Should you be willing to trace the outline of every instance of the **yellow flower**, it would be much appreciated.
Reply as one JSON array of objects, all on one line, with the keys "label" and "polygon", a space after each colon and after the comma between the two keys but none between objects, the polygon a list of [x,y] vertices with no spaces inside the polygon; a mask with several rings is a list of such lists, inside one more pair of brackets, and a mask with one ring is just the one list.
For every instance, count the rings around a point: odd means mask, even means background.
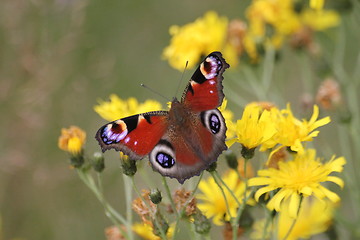
[{"label": "yellow flower", "polygon": [[[216,183],[212,177],[207,179],[200,182],[199,187],[202,193],[197,194],[196,198],[200,200],[201,202],[197,204],[198,207],[204,214],[207,218],[213,218],[214,224],[219,225],[223,225],[225,221],[230,221],[229,211],[232,217],[235,217],[238,207],[239,207],[236,201],[227,189],[223,187],[224,191],[227,201],[229,209],[227,209],[226,201],[223,196],[221,191]],[[230,171],[222,177],[223,180],[226,184],[232,191],[239,201],[241,203],[244,197],[245,185],[243,182],[240,182],[238,176],[235,171]]]},{"label": "yellow flower", "polygon": [[[143,239],[154,240],[160,240],[161,238],[153,233],[153,228],[151,225],[144,223],[134,223],[132,227],[133,231],[137,234]],[[171,239],[174,233],[174,224],[171,224],[166,234],[167,238],[170,239]]]},{"label": "yellow flower", "polygon": [[321,183],[328,182],[333,182],[343,188],[344,183],[343,180],[335,176],[330,176],[331,173],[336,172],[340,172],[343,170],[343,166],[346,162],[344,157],[335,158],[334,155],[328,163],[322,163],[319,158],[316,158],[316,152],[314,149],[310,149],[301,154],[296,154],[294,161],[280,162],[278,164],[278,169],[272,168],[261,170],[258,171],[258,177],[252,178],[248,181],[249,186],[261,186],[255,194],[255,199],[258,201],[261,195],[275,190],[279,190],[270,200],[267,204],[267,207],[271,210],[281,211],[284,200],[289,200],[290,202],[288,206],[289,215],[294,218],[296,217],[300,202],[301,196],[307,197],[309,196],[313,196],[321,200],[327,198],[333,202],[337,202],[341,199],[337,194],[324,187]]},{"label": "yellow flower", "polygon": [[325,0],[310,0],[310,7],[315,10],[321,10],[323,9]]},{"label": "yellow flower", "polygon": [[308,9],[301,13],[301,20],[303,24],[316,31],[321,31],[331,27],[334,27],[340,24],[340,17],[338,13],[334,11],[330,10],[327,10],[317,11],[310,9]]},{"label": "yellow flower", "polygon": [[234,137],[236,133],[236,125],[233,121],[234,114],[233,113],[231,110],[226,109],[227,105],[227,99],[225,98],[224,97],[222,105],[218,108],[221,112],[225,120],[226,125],[227,127],[226,136],[228,139]]},{"label": "yellow flower", "polygon": [[[304,149],[301,142],[308,141],[312,141],[314,137],[318,135],[319,131],[314,131],[319,127],[326,125],[330,122],[330,117],[326,117],[318,120],[317,119],[319,115],[319,110],[318,106],[314,105],[313,110],[313,114],[309,121],[305,120],[300,121],[300,120],[294,117],[289,104],[288,104],[286,109],[280,111],[274,108],[270,110],[274,113],[271,116],[273,117],[272,121],[276,123],[277,133],[268,141],[264,143],[261,149],[262,151],[268,148],[272,148],[277,144],[284,146],[290,147],[291,150],[297,152],[302,153]],[[272,152],[278,151],[277,149]]]},{"label": "yellow flower", "polygon": [[126,100],[120,99],[116,94],[110,94],[110,101],[99,100],[99,105],[94,106],[94,110],[103,118],[109,121],[113,121],[125,117],[145,112],[152,111],[160,110],[162,107],[160,103],[154,100],[147,100],[143,103],[139,103],[136,98],[131,97]]},{"label": "yellow flower", "polygon": [[271,117],[271,111],[266,110],[256,103],[252,103],[247,105],[244,110],[243,115],[241,119],[237,121],[236,126],[236,133],[237,137],[226,142],[230,147],[234,142],[238,142],[248,149],[252,149],[255,148],[264,142],[269,140],[276,133],[276,129]]},{"label": "yellow flower", "polygon": [[63,128],[61,130],[61,135],[58,140],[58,147],[62,150],[69,152],[74,155],[75,155],[79,154],[82,150],[86,138],[86,134],[83,130],[76,126],[71,126],[69,129]]},{"label": "yellow flower", "polygon": [[[331,202],[327,200],[323,201],[313,198],[308,197],[303,199],[300,211],[297,219],[295,224],[287,238],[287,240],[305,239],[309,238],[313,235],[321,233],[327,230],[332,222],[335,205]],[[278,233],[276,239],[284,239],[284,238],[289,230],[294,219],[290,217],[287,211],[281,211],[278,216],[277,224],[272,225],[271,222],[266,230],[267,234],[264,239],[269,239],[272,232]],[[261,239],[264,231],[265,225],[265,219],[256,222],[253,226],[254,231],[250,235],[251,239]],[[285,201],[282,208],[286,208],[285,209],[289,207],[290,201]]]},{"label": "yellow flower", "polygon": [[188,67],[191,68],[197,65],[200,61],[202,57],[207,55],[213,51],[221,51],[227,49],[224,52],[224,57],[230,65],[235,65],[237,60],[231,55],[234,51],[229,50],[229,46],[226,45],[225,41],[226,41],[228,21],[226,17],[220,17],[215,11],[208,11],[202,18],[198,18],[193,22],[180,27],[181,26],[174,25],[170,27],[170,34],[172,37],[170,45],[165,48],[163,52],[163,58],[169,61],[169,64],[174,68],[183,71],[186,62],[188,61]]}]

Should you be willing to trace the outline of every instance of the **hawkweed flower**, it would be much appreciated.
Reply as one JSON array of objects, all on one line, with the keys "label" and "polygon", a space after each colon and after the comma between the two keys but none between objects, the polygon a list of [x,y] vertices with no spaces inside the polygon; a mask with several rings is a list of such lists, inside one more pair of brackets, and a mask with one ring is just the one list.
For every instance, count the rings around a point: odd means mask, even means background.
[{"label": "hawkweed flower", "polygon": [[[196,197],[200,202],[196,205],[204,214],[207,218],[213,218],[214,224],[219,225],[223,225],[225,221],[230,221],[230,216],[235,217],[239,206],[236,201],[228,190],[224,188],[225,200],[221,191],[213,178],[209,178],[201,181],[199,185],[199,189],[202,193],[197,194]],[[240,181],[235,171],[228,171],[222,178],[225,183],[233,193],[240,203],[244,200],[245,187],[245,183]]]},{"label": "hawkweed flower", "polygon": [[310,0],[310,7],[315,10],[321,10],[323,9],[325,0]]},{"label": "hawkweed flower", "polygon": [[317,159],[315,149],[308,149],[301,154],[297,154],[293,161],[281,162],[278,163],[278,169],[274,168],[259,170],[256,177],[249,179],[248,184],[250,186],[261,186],[256,192],[254,197],[256,201],[259,201],[260,196],[271,191],[278,190],[267,204],[268,209],[277,211],[278,212],[282,209],[283,203],[288,200],[290,201],[287,210],[292,218],[296,218],[300,203],[302,197],[306,197],[313,196],[321,200],[325,198],[335,203],[340,201],[340,197],[335,193],[326,188],[322,184],[326,182],[333,182],[341,187],[345,186],[343,180],[338,177],[330,175],[335,172],[342,172],[343,166],[346,162],[344,157],[335,158],[335,155],[327,163],[322,163],[318,157]]},{"label": "hawkweed flower", "polygon": [[316,102],[320,104],[321,107],[327,110],[333,109],[337,107],[341,102],[342,100],[339,83],[333,79],[331,78],[327,78],[329,79],[324,80],[319,87],[316,96]]},{"label": "hawkweed flower", "polygon": [[82,150],[86,138],[86,134],[83,130],[76,126],[70,126],[70,128],[62,128],[61,130],[61,134],[58,140],[58,147],[62,150],[69,152],[69,153],[74,155],[79,154]]},{"label": "hawkweed flower", "polygon": [[196,198],[193,197],[190,199],[192,192],[190,191],[188,191],[182,188],[175,191],[173,198],[177,211],[179,211],[183,209],[185,205],[185,214],[188,217],[196,213],[197,209]]},{"label": "hawkweed flower", "polygon": [[[152,240],[159,240],[162,239],[158,236],[154,234],[154,229],[152,224],[144,223],[134,223],[132,227],[133,231],[143,239]],[[166,234],[167,239],[171,239],[173,237],[174,231],[174,224],[171,224]]]},{"label": "hawkweed flower", "polygon": [[70,161],[72,166],[76,168],[78,168],[82,166],[84,162],[83,152],[83,148],[85,141],[86,137],[86,133],[83,130],[76,126],[71,126],[70,128],[66,129],[67,128],[62,128],[60,137],[58,139],[58,146],[60,149],[70,153]]},{"label": "hawkweed flower", "polygon": [[182,26],[172,25],[169,31],[172,38],[169,46],[166,47],[163,52],[163,58],[169,61],[169,64],[174,68],[182,71],[186,62],[188,62],[188,67],[191,68],[198,64],[203,56],[205,56],[213,51],[222,51],[229,64],[233,66],[236,65],[237,58],[234,55],[235,51],[233,47],[226,43],[228,20],[226,17],[220,17],[215,11],[209,11],[204,14],[204,16],[197,19],[193,22]]},{"label": "hawkweed flower", "polygon": [[[324,232],[331,226],[336,205],[328,200],[320,200],[316,198],[307,197],[303,199],[299,213],[294,226],[290,230],[293,219],[288,213],[287,211],[280,211],[277,218],[278,219],[277,224],[269,223],[266,230],[265,227],[265,219],[262,219],[255,222],[253,226],[253,231],[250,236],[251,239],[263,239],[264,228],[266,232],[265,239],[270,239],[272,233],[277,233],[276,239],[284,239],[289,230],[290,232],[286,240],[307,239],[316,234]],[[285,209],[289,207],[290,201],[285,201],[282,207]]]},{"label": "hawkweed flower", "polygon": [[236,122],[236,138],[227,141],[227,145],[230,146],[234,143],[237,142],[247,149],[254,149],[261,144],[269,140],[276,132],[275,123],[272,121],[271,112],[265,109],[257,104],[248,104],[245,108],[241,119]]},{"label": "hawkweed flower", "polygon": [[294,117],[289,104],[288,104],[286,109],[279,111],[278,109],[274,108],[271,110],[273,114],[271,115],[273,119],[272,120],[276,125],[276,134],[273,135],[272,138],[262,144],[261,150],[263,150],[274,147],[276,144],[280,144],[280,147],[275,149],[272,153],[276,152],[279,149],[283,146],[289,147],[292,151],[302,153],[304,149],[302,142],[308,141],[312,141],[320,132],[316,129],[329,123],[330,121],[330,117],[325,117],[318,120],[319,113],[319,109],[317,105],[314,105],[313,109],[313,113],[311,117],[308,121],[304,119],[300,120]]},{"label": "hawkweed flower", "polygon": [[160,103],[154,100],[147,100],[143,103],[139,103],[136,99],[132,97],[125,100],[120,98],[116,94],[111,94],[108,101],[99,100],[99,105],[94,106],[94,110],[104,119],[109,121],[113,121],[121,118],[137,114],[146,112],[151,111],[161,110],[162,107]]}]

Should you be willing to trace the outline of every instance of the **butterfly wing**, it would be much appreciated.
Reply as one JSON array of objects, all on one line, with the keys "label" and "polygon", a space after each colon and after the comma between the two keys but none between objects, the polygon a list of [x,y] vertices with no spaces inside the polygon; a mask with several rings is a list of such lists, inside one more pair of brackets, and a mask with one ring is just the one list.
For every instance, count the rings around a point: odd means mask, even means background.
[{"label": "butterfly wing", "polygon": [[146,155],[149,154],[165,133],[168,126],[168,111],[155,111],[131,116],[111,122],[101,127],[97,132],[95,137],[98,141],[103,151],[103,152],[109,149],[116,149],[117,151],[121,151],[132,159],[137,160],[142,158]]},{"label": "butterfly wing", "polygon": [[220,106],[224,98],[222,82],[223,78],[222,74],[229,66],[226,62],[222,56],[221,52],[213,52],[207,56],[194,73],[186,88],[182,97],[182,102],[193,110],[196,111],[202,111],[216,108]]},{"label": "butterfly wing", "polygon": [[164,176],[175,178],[181,183],[192,176],[199,175],[203,170],[207,169],[210,164],[216,161],[220,153],[227,148],[225,144],[224,145],[226,128],[224,119],[219,110],[215,109],[196,114],[193,114],[188,118],[193,122],[187,126],[172,125],[167,131],[150,153],[149,158],[154,170],[158,171]]}]

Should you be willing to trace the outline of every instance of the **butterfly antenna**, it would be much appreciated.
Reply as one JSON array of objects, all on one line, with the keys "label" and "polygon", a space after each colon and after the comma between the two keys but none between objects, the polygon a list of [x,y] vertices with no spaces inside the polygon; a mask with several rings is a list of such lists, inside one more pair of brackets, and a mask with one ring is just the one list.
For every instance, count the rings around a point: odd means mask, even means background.
[{"label": "butterfly antenna", "polygon": [[148,86],[142,83],[140,85],[146,89],[147,89],[153,93],[163,98],[169,102],[171,102],[171,100],[167,97],[163,95],[157,91],[156,91]]},{"label": "butterfly antenna", "polygon": [[178,82],[178,86],[177,87],[175,96],[177,96],[177,95],[179,91],[180,86],[184,76],[185,70],[186,70],[188,65],[188,61],[187,60],[183,71],[181,77],[180,81]]}]

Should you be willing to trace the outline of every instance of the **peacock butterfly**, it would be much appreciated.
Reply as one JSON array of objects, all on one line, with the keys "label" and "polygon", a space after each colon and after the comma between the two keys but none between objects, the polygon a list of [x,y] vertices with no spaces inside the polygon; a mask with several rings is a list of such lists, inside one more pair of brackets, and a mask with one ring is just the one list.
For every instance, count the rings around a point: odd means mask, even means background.
[{"label": "peacock butterfly", "polygon": [[227,149],[225,142],[226,127],[224,118],[217,108],[221,105],[224,97],[222,83],[223,73],[229,66],[223,58],[221,52],[213,52],[207,56],[194,73],[185,90],[180,101],[174,98],[169,111],[156,111],[144,113],[123,118],[109,123],[101,127],[95,135],[103,151],[113,148],[124,153],[134,160],[141,159],[148,155],[153,168],[164,176],[175,178],[181,183],[193,176],[198,175],[212,163],[216,161],[221,152]]}]

